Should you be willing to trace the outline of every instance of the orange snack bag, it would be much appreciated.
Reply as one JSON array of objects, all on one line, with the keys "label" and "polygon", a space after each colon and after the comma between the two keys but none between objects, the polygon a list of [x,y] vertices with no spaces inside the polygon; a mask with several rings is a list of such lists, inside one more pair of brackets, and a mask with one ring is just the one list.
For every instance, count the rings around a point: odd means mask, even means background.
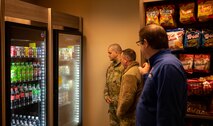
[{"label": "orange snack bag", "polygon": [[174,18],[174,16],[175,6],[173,5],[163,5],[165,6],[160,6],[160,10],[159,8],[160,14],[160,25],[164,27],[175,27],[176,25]]},{"label": "orange snack bag", "polygon": [[155,24],[159,25],[159,17],[158,19],[159,15],[159,11],[157,7],[150,7],[146,9],[146,25],[151,24]]},{"label": "orange snack bag", "polygon": [[202,21],[206,21],[210,19],[213,19],[213,0],[198,0],[198,17],[199,21],[204,22]]},{"label": "orange snack bag", "polygon": [[180,22],[184,24],[191,23],[195,22],[196,21],[195,16],[195,3],[187,3],[185,4],[181,4],[179,5],[180,9],[179,13],[180,15],[180,19],[179,17]]}]

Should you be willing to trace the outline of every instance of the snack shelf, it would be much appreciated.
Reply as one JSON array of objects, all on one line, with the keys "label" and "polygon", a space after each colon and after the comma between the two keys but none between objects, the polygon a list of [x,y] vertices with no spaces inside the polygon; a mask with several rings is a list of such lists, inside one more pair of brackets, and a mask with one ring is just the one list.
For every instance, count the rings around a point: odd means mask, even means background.
[{"label": "snack shelf", "polygon": [[[185,63],[186,75],[188,79],[193,79],[203,77],[207,77],[213,75],[213,44],[207,43],[213,40],[207,35],[213,35],[209,30],[213,31],[212,18],[208,21],[203,20],[203,17],[198,15],[198,6],[201,6],[200,2],[197,0],[141,0],[141,4],[140,9],[145,11],[144,14],[142,10],[141,20],[143,20],[141,26],[151,23],[151,21],[157,24],[161,24],[166,30],[171,41],[170,48],[173,54],[178,58],[187,59],[182,61]],[[213,110],[213,86],[204,84],[200,84],[200,88],[195,85],[190,85],[191,89],[188,98],[188,102],[192,103],[192,109],[197,110],[205,108],[205,113],[195,113],[187,111],[186,118],[186,126],[213,126],[213,113],[211,113]],[[159,14],[161,8],[166,10],[169,8],[171,12],[175,11],[169,15],[173,17],[174,25],[163,26],[165,21],[163,13]],[[193,13],[189,20],[187,19],[190,22],[184,22],[186,19],[182,14],[182,17],[180,12],[183,11],[189,10]],[[184,29],[184,35],[180,29],[180,28]],[[187,6],[188,3],[193,3],[193,5]],[[174,41],[174,34],[176,37],[176,41]],[[193,43],[197,38],[197,43]],[[176,43],[180,41],[182,45]],[[200,37],[196,38],[196,36],[197,35]],[[199,0],[200,1],[206,1],[204,0]],[[194,18],[197,20],[192,20]],[[170,8],[167,6],[170,5]]]},{"label": "snack shelf", "polygon": [[213,115],[202,115],[190,114],[186,114],[186,118],[190,118],[199,119],[212,120],[213,120]]}]

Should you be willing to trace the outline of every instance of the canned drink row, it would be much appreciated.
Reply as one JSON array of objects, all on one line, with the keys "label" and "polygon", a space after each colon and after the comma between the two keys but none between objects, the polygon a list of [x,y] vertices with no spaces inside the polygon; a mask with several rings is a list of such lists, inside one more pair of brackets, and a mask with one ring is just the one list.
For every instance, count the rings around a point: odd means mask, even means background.
[{"label": "canned drink row", "polygon": [[10,56],[13,57],[41,57],[42,53],[42,51],[41,47],[34,47],[20,46],[11,46],[10,49]]}]

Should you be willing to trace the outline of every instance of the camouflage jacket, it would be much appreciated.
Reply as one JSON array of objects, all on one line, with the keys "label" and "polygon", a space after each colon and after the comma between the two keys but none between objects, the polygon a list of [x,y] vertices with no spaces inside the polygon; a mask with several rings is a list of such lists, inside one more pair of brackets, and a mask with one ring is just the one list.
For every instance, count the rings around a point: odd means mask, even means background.
[{"label": "camouflage jacket", "polygon": [[110,109],[116,110],[117,106],[118,94],[119,96],[120,88],[121,78],[124,68],[120,62],[112,62],[108,68],[106,74],[106,82],[104,92],[104,97],[109,96],[112,100],[113,101],[111,105],[110,103]]},{"label": "camouflage jacket", "polygon": [[137,102],[142,90],[141,76],[138,68],[139,64],[138,62],[134,61],[125,69],[123,74],[122,79],[120,91],[118,102],[117,112],[117,116],[122,119],[128,118],[129,119],[133,119],[135,118],[135,114],[136,106]]}]

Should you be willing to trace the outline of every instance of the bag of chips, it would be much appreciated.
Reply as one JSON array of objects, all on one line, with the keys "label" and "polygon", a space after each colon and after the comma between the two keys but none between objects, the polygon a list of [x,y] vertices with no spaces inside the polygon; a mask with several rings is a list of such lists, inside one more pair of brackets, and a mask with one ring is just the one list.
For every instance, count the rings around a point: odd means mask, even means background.
[{"label": "bag of chips", "polygon": [[159,7],[160,17],[160,25],[164,27],[168,27],[173,28],[171,27],[176,27],[176,25],[174,17],[175,6],[173,5],[164,5]]},{"label": "bag of chips", "polygon": [[179,19],[181,23],[185,24],[192,23],[196,21],[195,16],[195,3],[184,3],[186,4],[181,4],[179,5],[180,9],[179,11],[180,17]]},{"label": "bag of chips", "polygon": [[213,47],[213,30],[207,29],[203,29],[202,32],[202,46],[205,47]]},{"label": "bag of chips", "polygon": [[213,0],[198,0],[198,20],[201,22],[206,21],[212,19],[213,19]]},{"label": "bag of chips", "polygon": [[192,73],[193,71],[193,65],[194,55],[192,54],[181,54],[180,53],[179,58],[183,66],[185,71],[188,73]]},{"label": "bag of chips", "polygon": [[183,28],[179,28],[175,29],[167,30],[168,39],[169,43],[169,48],[173,50],[179,49],[183,49],[183,40],[184,32]]},{"label": "bag of chips", "polygon": [[192,29],[187,29],[185,35],[184,43],[184,47],[199,47],[201,42],[201,35],[200,31]]},{"label": "bag of chips", "polygon": [[159,11],[157,7],[148,7],[146,10],[146,25],[153,24],[155,24],[159,25],[159,17],[158,19],[159,15]]},{"label": "bag of chips", "polygon": [[197,72],[202,72],[209,73],[210,67],[210,54],[196,54],[194,57],[194,70],[192,71]]}]

